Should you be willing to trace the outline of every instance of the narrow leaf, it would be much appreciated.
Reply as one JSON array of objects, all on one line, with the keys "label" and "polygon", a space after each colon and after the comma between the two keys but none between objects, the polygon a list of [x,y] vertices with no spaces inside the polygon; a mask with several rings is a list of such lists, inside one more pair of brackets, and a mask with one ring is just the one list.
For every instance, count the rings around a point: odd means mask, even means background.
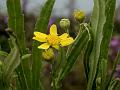
[{"label": "narrow leaf", "polygon": [[4,60],[7,56],[9,54],[3,51],[0,51],[0,60],[4,61]]},{"label": "narrow leaf", "polygon": [[[107,66],[108,62],[107,64],[108,60],[108,57],[109,45],[111,38],[113,30],[114,19],[115,5],[116,7],[115,3],[116,5],[116,0],[106,0],[106,4],[105,9],[106,20],[103,30],[103,39],[101,45],[100,58],[99,57],[100,62],[105,62],[104,65]],[[107,78],[107,73],[104,73],[104,77],[103,75],[102,78],[103,76],[102,81],[101,89],[105,90],[102,88],[104,88],[106,84],[105,85]],[[107,72],[107,68],[106,66],[106,71],[104,72]]]},{"label": "narrow leaf", "polygon": [[[41,64],[42,59],[41,56],[42,58],[41,54],[42,56],[41,52],[43,51],[37,48],[38,47],[40,43],[36,42],[34,42],[33,45],[32,58],[33,56],[32,71],[33,76],[32,74],[33,77],[31,78],[33,78],[32,83],[33,81],[33,86],[34,88],[33,89],[35,90],[39,88],[43,89],[42,88],[40,85],[40,80],[39,82],[40,78]],[[49,19],[51,15],[52,9],[54,5],[55,0],[47,0],[44,6],[43,7],[41,13],[40,11],[40,15],[36,23],[35,27],[35,31],[37,31],[45,33],[47,31],[47,27],[49,22]]]},{"label": "narrow leaf", "polygon": [[59,81],[63,80],[68,73],[69,73],[77,59],[77,58],[80,54],[83,49],[84,49],[87,44],[89,40],[90,39],[89,34],[87,30],[84,30],[83,32],[78,35],[74,43],[73,43],[70,51],[71,51],[67,57],[66,58],[67,62],[64,66],[59,73],[58,77],[58,81]]},{"label": "narrow leaf", "polygon": [[19,40],[20,47],[23,53],[25,51],[26,47],[25,41],[24,26],[24,20],[21,8],[20,0],[7,0],[7,4],[8,18],[8,27],[12,29],[15,33],[17,36],[18,42]]},{"label": "narrow leaf", "polygon": [[[7,4],[8,18],[8,28],[12,29],[15,33],[16,37],[17,37],[16,40],[18,44],[18,47],[21,49],[19,49],[21,53],[20,53],[21,55],[19,56],[25,55],[23,54],[28,54],[28,50],[26,48],[25,38],[24,27],[24,19],[21,7],[20,0],[7,0]],[[23,86],[23,89],[27,89],[28,88],[28,84],[30,83],[29,79],[30,81],[30,72],[29,61],[28,59],[26,60],[22,60],[19,66],[16,71],[18,72],[18,75],[20,79],[21,85],[22,88]],[[30,84],[29,86],[31,86]]]},{"label": "narrow leaf", "polygon": [[4,66],[3,64],[4,68],[3,75],[6,80],[10,80],[9,79],[13,73],[20,63],[20,55],[19,51],[17,47],[15,47],[11,50],[10,54],[7,54],[9,55],[5,58],[4,62]]},{"label": "narrow leaf", "polygon": [[92,90],[94,80],[95,80],[96,73],[97,71],[98,63],[100,52],[100,47],[103,35],[102,36],[103,27],[105,23],[106,18],[105,15],[105,0],[94,0],[94,6],[92,15],[91,19],[91,23],[93,35],[94,40],[92,41],[94,42],[93,45],[93,49],[90,56],[90,69],[88,81],[87,90]]}]

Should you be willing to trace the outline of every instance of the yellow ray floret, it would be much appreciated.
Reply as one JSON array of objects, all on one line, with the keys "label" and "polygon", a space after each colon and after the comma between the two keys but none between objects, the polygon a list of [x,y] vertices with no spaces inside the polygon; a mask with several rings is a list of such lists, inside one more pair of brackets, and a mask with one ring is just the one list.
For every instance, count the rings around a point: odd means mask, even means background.
[{"label": "yellow ray floret", "polygon": [[50,47],[54,47],[52,48],[58,49],[60,45],[61,46],[67,46],[73,43],[74,41],[75,40],[71,37],[69,37],[69,34],[65,33],[59,36],[58,36],[57,32],[57,28],[55,24],[53,24],[50,28],[50,34],[46,35],[46,34],[39,32],[35,31],[37,32],[34,32],[35,37],[34,35],[33,39],[39,41],[39,42],[43,42],[44,43],[37,47],[40,49],[48,49]]}]

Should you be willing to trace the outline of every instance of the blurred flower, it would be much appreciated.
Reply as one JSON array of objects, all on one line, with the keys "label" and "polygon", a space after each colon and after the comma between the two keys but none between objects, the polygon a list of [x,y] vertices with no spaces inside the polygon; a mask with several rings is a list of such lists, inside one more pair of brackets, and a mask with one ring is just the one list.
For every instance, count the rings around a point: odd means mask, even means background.
[{"label": "blurred flower", "polygon": [[66,18],[62,19],[61,19],[60,23],[60,27],[64,29],[65,29],[69,28],[70,24],[70,20],[68,19],[64,19]]},{"label": "blurred flower", "polygon": [[54,58],[54,54],[53,49],[49,48],[50,49],[46,49],[42,54],[43,58],[47,60],[49,60],[53,58]]},{"label": "blurred flower", "polygon": [[51,26],[56,20],[53,16],[52,18],[50,18],[48,25],[48,30],[49,30]]},{"label": "blurred flower", "polygon": [[110,60],[115,60],[115,58],[119,49],[120,49],[120,37],[118,36],[113,36],[110,44],[110,51],[109,56]]},{"label": "blurred flower", "polygon": [[120,65],[117,65],[115,73],[115,77],[120,77]]},{"label": "blurred flower", "polygon": [[75,10],[73,13],[73,15],[76,20],[76,21],[80,22],[80,23],[84,21],[85,17],[85,12],[80,10]]},{"label": "blurred flower", "polygon": [[35,37],[33,37],[33,39],[38,41],[41,42],[45,42],[39,46],[37,47],[40,49],[47,49],[51,46],[56,49],[59,49],[59,45],[63,46],[67,46],[74,42],[74,39],[72,37],[68,37],[70,36],[66,33],[62,34],[63,35],[58,36],[57,32],[57,28],[55,24],[53,24],[50,28],[50,34],[47,35],[43,33],[39,32],[34,32]]},{"label": "blurred flower", "polygon": [[[120,48],[120,36],[119,35],[115,35],[114,37],[113,35],[111,42],[110,43],[110,47],[109,58],[113,63],[117,55],[118,51]],[[120,77],[120,65],[118,64],[116,68],[115,75],[115,77]]]}]

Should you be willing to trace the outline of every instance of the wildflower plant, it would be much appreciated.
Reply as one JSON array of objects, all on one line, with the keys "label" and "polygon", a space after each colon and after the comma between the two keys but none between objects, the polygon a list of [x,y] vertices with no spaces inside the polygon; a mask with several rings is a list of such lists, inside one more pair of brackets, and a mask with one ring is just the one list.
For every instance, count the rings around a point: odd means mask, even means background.
[{"label": "wildflower plant", "polygon": [[[84,60],[84,65],[87,84],[87,90],[118,90],[119,84],[119,79],[114,77],[115,68],[118,63],[120,59],[120,55],[119,51],[118,54],[115,60],[115,62],[113,66],[112,72],[110,75],[107,73],[108,59],[109,44],[110,42],[113,30],[113,22],[115,7],[116,0],[93,0],[94,2],[94,7],[91,15],[91,19],[89,23],[85,23],[83,22],[85,18],[85,13],[82,11],[77,10],[73,13],[74,17],[79,24],[79,33],[77,33],[77,35],[75,39],[71,38],[73,37],[69,35],[69,29],[70,23],[69,19],[62,19],[60,23],[61,28],[65,29],[63,34],[59,34],[57,31],[57,27],[55,24],[51,25],[49,34],[46,34],[48,24],[55,1],[56,0],[47,0],[40,13],[40,15],[38,19],[37,20],[34,31],[33,38],[32,52],[30,53],[29,49],[27,49],[26,45],[24,29],[24,19],[20,3],[20,0],[7,0],[8,20],[8,27],[9,28],[4,31],[9,35],[9,40],[10,52],[0,51],[0,89],[3,90],[44,90],[43,82],[42,81],[41,76],[42,70],[42,66],[44,59],[51,62],[50,63],[52,68],[51,73],[51,84],[52,90],[57,90],[61,88],[62,84],[62,82],[71,70],[73,66],[81,52],[83,52]],[[54,52],[57,51],[57,54]],[[32,58],[32,63],[31,61]]]}]

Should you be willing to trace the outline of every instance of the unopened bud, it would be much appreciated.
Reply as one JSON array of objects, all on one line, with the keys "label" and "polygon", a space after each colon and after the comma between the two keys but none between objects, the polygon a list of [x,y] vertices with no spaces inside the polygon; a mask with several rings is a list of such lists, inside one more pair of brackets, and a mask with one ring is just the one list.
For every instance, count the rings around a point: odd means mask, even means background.
[{"label": "unopened bud", "polygon": [[45,50],[42,54],[43,58],[47,60],[52,60],[50,59],[54,58],[54,54],[53,49],[50,48],[50,49]]},{"label": "unopened bud", "polygon": [[85,17],[85,12],[80,10],[75,10],[73,13],[73,15],[76,21],[80,22],[80,23],[84,21]]},{"label": "unopened bud", "polygon": [[70,24],[70,20],[68,19],[64,19],[66,18],[62,19],[61,19],[60,23],[60,27],[64,29],[65,29],[69,28]]}]

